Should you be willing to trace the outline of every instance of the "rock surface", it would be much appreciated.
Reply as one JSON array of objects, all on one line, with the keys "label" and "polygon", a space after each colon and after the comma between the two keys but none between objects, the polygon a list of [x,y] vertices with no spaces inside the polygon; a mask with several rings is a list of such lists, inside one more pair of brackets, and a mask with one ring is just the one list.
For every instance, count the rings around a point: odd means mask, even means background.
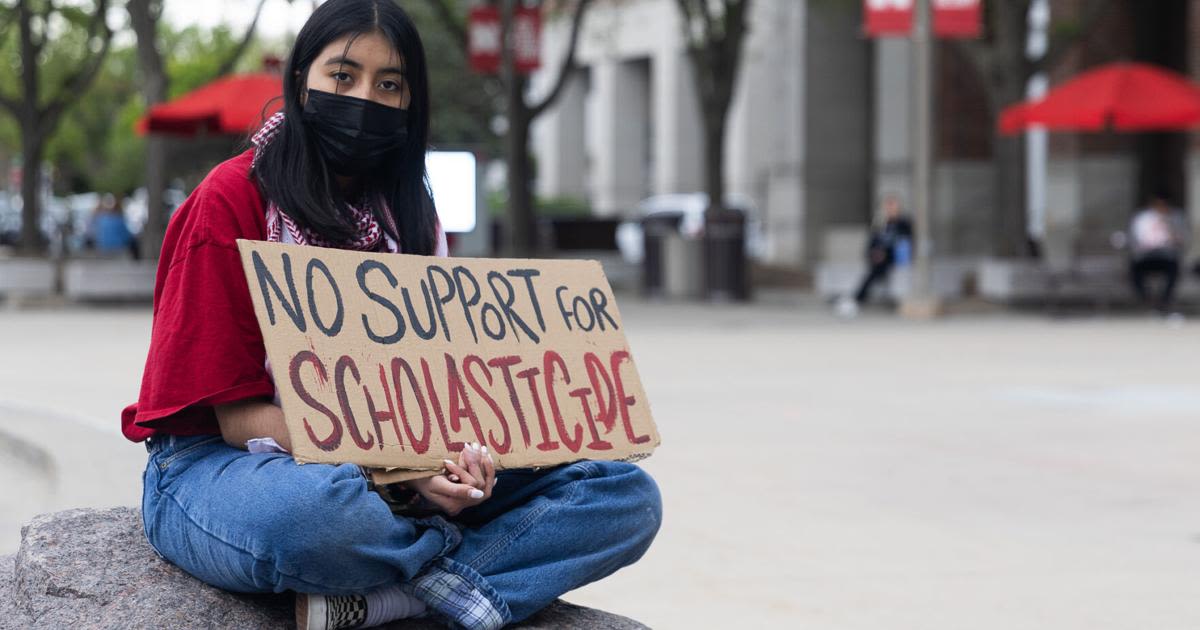
[{"label": "rock surface", "polygon": [[13,581],[15,565],[14,556],[0,556],[0,628],[25,628],[33,625],[17,608],[13,595]]},{"label": "rock surface", "polygon": [[[80,509],[38,516],[22,529],[22,543],[16,556],[0,557],[0,628],[175,628],[180,629],[223,628],[293,628],[292,595],[249,596],[233,594],[205,585],[157,556],[144,537],[138,512],[128,507],[103,510]],[[634,630],[646,627],[627,618],[559,601],[517,627],[532,630],[567,629]],[[393,630],[429,630],[440,627],[425,620],[389,624]]]}]

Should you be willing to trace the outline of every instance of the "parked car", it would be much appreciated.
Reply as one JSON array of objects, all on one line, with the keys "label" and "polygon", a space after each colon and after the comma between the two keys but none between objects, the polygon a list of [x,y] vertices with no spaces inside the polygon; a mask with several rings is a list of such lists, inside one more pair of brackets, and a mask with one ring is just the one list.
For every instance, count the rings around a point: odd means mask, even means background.
[{"label": "parked car", "polygon": [[[8,194],[0,193],[0,245],[15,246],[20,240],[23,221],[22,213],[23,209],[23,200],[19,194]],[[42,198],[42,210],[40,218],[40,229],[47,243],[52,243],[60,232],[60,224],[65,220],[69,213],[60,197],[47,196]]]},{"label": "parked car", "polygon": [[[89,192],[60,197],[54,196],[43,196],[40,220],[40,229],[52,249],[66,247],[70,252],[84,249],[93,215],[102,198],[101,193]],[[22,222],[22,199],[18,194],[6,195],[0,192],[0,245],[14,245],[19,241]],[[147,194],[145,188],[139,188],[131,196],[124,199],[122,207],[129,228],[135,235],[140,233],[147,219]],[[178,188],[172,187],[164,190],[164,208],[169,217],[186,198],[186,194]]]},{"label": "parked car", "polygon": [[[132,232],[139,235],[147,220],[148,214],[147,206],[148,200],[148,194],[145,187],[140,187],[124,200],[123,206],[124,214]],[[187,195],[184,191],[177,187],[172,186],[164,190],[163,204],[168,219],[185,199]]]},{"label": "parked car", "polygon": [[[639,264],[643,257],[643,220],[657,218],[670,219],[677,223],[679,231],[686,238],[698,238],[703,235],[705,222],[704,217],[708,204],[708,196],[705,192],[656,195],[640,201],[631,216],[617,226],[616,241],[622,256],[628,263]],[[745,242],[747,257],[756,260],[762,258],[765,250],[765,240],[755,204],[749,196],[740,194],[727,194],[725,200],[727,208],[744,214],[746,218]]]}]

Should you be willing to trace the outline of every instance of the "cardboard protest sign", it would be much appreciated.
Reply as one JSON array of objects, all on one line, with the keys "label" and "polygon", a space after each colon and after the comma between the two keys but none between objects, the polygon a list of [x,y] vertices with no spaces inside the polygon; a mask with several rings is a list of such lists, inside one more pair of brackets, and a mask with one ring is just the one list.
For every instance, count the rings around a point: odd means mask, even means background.
[{"label": "cardboard protest sign", "polygon": [[359,252],[241,240],[237,244],[286,419],[294,457],[301,462],[352,463],[393,471],[375,480],[394,481],[442,470],[442,459],[453,459],[467,442],[487,445],[501,468],[550,465],[583,459],[629,459],[647,455],[661,442],[623,331],[615,299],[599,264],[594,261],[440,258]]}]

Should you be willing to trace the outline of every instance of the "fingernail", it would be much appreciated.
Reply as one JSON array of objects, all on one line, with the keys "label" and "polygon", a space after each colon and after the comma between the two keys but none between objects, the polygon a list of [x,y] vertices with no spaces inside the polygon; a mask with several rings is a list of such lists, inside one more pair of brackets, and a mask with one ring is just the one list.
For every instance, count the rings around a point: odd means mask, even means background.
[{"label": "fingernail", "polygon": [[469,497],[473,499],[479,499],[484,497],[484,492],[476,488],[474,488],[469,491]]},{"label": "fingernail", "polygon": [[483,454],[488,454],[488,450],[486,446],[482,446],[481,449]]},{"label": "fingernail", "polygon": [[459,482],[460,480],[459,476],[455,475],[451,475],[447,478],[452,481],[455,482]]},{"label": "fingernail", "polygon": [[446,459],[443,459],[444,463],[450,465],[456,465],[455,463],[450,460]]}]

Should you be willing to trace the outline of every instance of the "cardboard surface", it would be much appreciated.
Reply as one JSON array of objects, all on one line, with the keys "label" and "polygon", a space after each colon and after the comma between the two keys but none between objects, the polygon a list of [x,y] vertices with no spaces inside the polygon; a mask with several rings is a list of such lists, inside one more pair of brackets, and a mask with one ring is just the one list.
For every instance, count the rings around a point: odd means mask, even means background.
[{"label": "cardboard surface", "polygon": [[625,337],[614,295],[596,261],[441,258],[359,252],[239,240],[238,246],[288,426],[295,459],[300,462],[353,463],[377,468],[375,480],[410,478],[442,470],[442,459],[456,459],[465,442],[486,444],[501,468],[543,466],[585,459],[634,459],[648,455],[661,442]]}]

